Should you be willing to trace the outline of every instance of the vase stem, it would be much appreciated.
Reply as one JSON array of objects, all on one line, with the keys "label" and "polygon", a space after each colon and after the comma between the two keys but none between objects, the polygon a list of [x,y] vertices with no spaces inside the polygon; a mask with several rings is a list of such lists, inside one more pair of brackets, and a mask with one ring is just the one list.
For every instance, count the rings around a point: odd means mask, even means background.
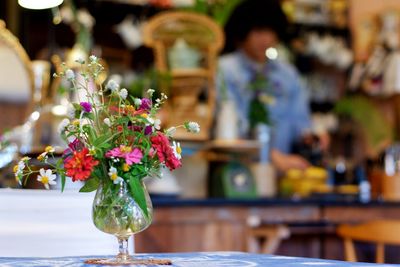
[{"label": "vase stem", "polygon": [[118,238],[119,248],[119,252],[117,256],[117,259],[121,261],[126,261],[130,259],[128,248],[128,238]]}]

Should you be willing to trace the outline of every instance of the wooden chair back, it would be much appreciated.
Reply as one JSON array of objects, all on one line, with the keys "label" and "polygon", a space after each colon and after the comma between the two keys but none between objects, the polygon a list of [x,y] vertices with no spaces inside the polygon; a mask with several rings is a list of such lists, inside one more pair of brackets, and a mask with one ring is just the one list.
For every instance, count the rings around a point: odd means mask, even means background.
[{"label": "wooden chair back", "polygon": [[357,257],[355,252],[354,241],[359,241],[371,243],[376,243],[376,263],[384,263],[384,244],[393,245],[400,245],[400,220],[377,220],[355,225],[346,225],[348,224],[339,225],[337,229],[337,234],[344,239],[345,257],[346,261],[355,262],[357,261]]},{"label": "wooden chair back", "polygon": [[[197,135],[185,136],[185,132],[179,129],[176,133],[175,137],[179,139],[195,138],[201,140],[205,140],[209,138],[208,134],[213,121],[216,98],[215,86],[215,82],[218,55],[224,44],[224,35],[221,27],[213,20],[207,16],[191,12],[183,11],[165,11],[151,18],[145,25],[143,29],[143,40],[145,45],[153,49],[155,58],[155,65],[157,70],[161,73],[168,74],[170,80],[167,92],[170,98],[168,102],[169,112],[174,116],[167,116],[171,119],[165,123],[171,125],[178,125],[185,121],[197,121],[203,130]],[[178,40],[183,40],[191,49],[195,50],[199,57],[197,66],[192,67],[174,67],[171,61],[170,53],[176,45]],[[205,100],[198,101],[200,96],[205,96]]]}]

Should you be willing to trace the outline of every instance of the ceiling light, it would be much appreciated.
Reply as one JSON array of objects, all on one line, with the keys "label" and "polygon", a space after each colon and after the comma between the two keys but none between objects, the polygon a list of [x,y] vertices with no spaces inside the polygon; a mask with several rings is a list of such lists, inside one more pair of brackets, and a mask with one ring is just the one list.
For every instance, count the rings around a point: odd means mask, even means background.
[{"label": "ceiling light", "polygon": [[51,8],[55,7],[59,5],[64,1],[62,0],[18,0],[19,5],[25,8],[30,9],[44,9]]}]

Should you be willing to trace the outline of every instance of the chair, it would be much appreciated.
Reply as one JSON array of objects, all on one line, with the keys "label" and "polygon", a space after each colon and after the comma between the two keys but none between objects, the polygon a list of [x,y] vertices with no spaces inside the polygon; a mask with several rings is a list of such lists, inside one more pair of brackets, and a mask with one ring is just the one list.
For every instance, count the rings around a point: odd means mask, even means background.
[{"label": "chair", "polygon": [[15,126],[23,122],[26,116],[32,108],[31,102],[32,103],[34,87],[34,78],[30,59],[18,40],[6,27],[5,23],[0,19],[0,104],[0,132],[5,129]]},{"label": "chair", "polygon": [[[205,140],[209,138],[208,134],[213,121],[216,97],[215,90],[215,82],[217,59],[218,54],[224,43],[224,36],[221,27],[209,17],[191,12],[177,11],[165,11],[151,18],[144,27],[143,32],[143,38],[144,44],[153,49],[155,57],[155,65],[158,72],[168,74],[171,78],[168,85],[170,98],[168,104],[170,111],[173,116],[169,116],[169,120],[166,126],[181,124],[185,121],[189,120],[198,121],[202,129],[200,135],[185,135],[183,131],[178,131],[175,136],[181,139],[196,138],[200,140]],[[200,101],[200,96],[204,100]]]},{"label": "chair", "polygon": [[338,226],[337,230],[337,234],[344,239],[345,257],[346,261],[355,262],[358,260],[356,255],[353,241],[359,241],[371,243],[376,243],[376,263],[384,263],[384,244],[393,245],[400,245],[400,220],[377,220],[355,225],[348,225],[344,224]]}]

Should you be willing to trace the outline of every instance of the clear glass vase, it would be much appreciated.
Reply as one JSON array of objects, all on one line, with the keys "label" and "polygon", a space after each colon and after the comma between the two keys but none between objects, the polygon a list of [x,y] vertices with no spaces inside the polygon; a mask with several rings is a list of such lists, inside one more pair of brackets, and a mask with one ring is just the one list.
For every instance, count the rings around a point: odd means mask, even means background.
[{"label": "clear glass vase", "polygon": [[[128,248],[128,241],[129,237],[146,229],[152,223],[153,210],[151,200],[143,182],[140,184],[143,188],[147,209],[147,216],[140,206],[135,200],[128,185],[123,180],[119,184],[115,184],[111,181],[109,182],[102,182],[97,190],[93,204],[92,211],[92,218],[95,225],[100,231],[116,236],[119,244],[119,252],[115,259],[108,260],[103,264],[110,264],[110,262],[121,264],[131,264],[131,262],[135,260],[129,255]],[[95,262],[98,264],[102,264],[102,262]]]}]

